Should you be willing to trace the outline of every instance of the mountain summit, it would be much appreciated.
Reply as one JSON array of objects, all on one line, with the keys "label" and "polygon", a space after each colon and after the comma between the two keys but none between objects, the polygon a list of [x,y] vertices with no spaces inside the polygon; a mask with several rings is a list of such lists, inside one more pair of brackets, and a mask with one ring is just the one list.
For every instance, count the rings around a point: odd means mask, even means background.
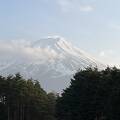
[{"label": "mountain summit", "polygon": [[35,41],[28,42],[24,41],[19,43],[12,41],[9,45],[4,43],[4,46],[6,46],[9,52],[9,55],[4,56],[0,58],[0,73],[3,75],[10,74],[14,74],[18,72],[19,72],[24,76],[28,78],[33,77],[31,78],[35,79],[39,80],[42,85],[45,89],[49,91],[53,90],[59,92],[70,84],[70,79],[75,72],[79,69],[83,69],[90,66],[93,67],[97,67],[101,69],[105,67],[104,65],[97,61],[89,55],[65,40],[64,38],[57,36],[53,36],[55,37],[49,37],[45,38]]}]

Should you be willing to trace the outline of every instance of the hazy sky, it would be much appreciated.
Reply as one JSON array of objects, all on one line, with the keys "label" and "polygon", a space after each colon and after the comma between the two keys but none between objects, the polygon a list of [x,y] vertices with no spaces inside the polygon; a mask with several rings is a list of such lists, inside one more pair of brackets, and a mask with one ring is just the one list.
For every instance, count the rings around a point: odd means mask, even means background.
[{"label": "hazy sky", "polygon": [[47,36],[51,36],[58,35],[64,37],[71,42],[87,52],[89,52],[102,61],[109,64],[109,63],[114,64],[119,64],[120,62],[120,0],[0,0],[0,40],[18,40],[22,39],[31,40],[37,40],[43,37]]}]

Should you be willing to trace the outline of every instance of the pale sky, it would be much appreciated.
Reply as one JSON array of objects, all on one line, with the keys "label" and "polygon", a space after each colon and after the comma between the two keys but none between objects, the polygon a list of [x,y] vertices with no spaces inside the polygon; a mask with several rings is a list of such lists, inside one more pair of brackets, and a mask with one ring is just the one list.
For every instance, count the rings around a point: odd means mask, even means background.
[{"label": "pale sky", "polygon": [[29,40],[37,40],[43,37],[52,36],[56,35],[64,37],[69,41],[81,48],[83,50],[91,54],[101,61],[108,64],[118,65],[120,62],[120,6],[120,0],[0,0],[0,40],[7,40],[5,41],[14,40],[18,40],[22,39]]}]

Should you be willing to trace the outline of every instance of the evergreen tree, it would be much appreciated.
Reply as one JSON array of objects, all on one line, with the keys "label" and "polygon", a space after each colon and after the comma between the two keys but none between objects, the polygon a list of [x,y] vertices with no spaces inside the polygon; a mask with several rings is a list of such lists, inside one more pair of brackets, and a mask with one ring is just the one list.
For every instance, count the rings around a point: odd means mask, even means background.
[{"label": "evergreen tree", "polygon": [[120,70],[114,67],[115,68],[109,68],[109,67],[104,70],[100,71],[96,68],[95,69],[89,68],[85,69],[87,70],[82,70],[76,73],[71,81],[71,83],[70,87],[65,90],[64,91],[62,95],[58,98],[57,103],[57,108],[56,113],[58,120],[120,120]]},{"label": "evergreen tree", "polygon": [[47,119],[48,117],[46,116],[49,116],[50,120],[54,120],[54,115],[53,110],[55,105],[54,102],[54,96],[48,95],[41,87],[38,81],[35,81],[31,79],[25,80],[19,73],[15,75],[10,75],[6,77],[4,77],[0,76],[0,120],[41,120],[49,120]]}]

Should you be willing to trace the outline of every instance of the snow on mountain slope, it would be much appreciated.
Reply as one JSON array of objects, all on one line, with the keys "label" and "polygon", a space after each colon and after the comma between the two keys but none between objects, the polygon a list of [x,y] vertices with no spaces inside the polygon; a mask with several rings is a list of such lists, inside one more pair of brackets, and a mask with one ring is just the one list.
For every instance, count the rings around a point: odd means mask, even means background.
[{"label": "snow on mountain slope", "polygon": [[0,72],[2,75],[13,74],[19,72],[24,76],[28,78],[32,77],[33,78],[39,80],[42,86],[48,91],[54,90],[58,92],[60,91],[69,85],[70,79],[75,72],[79,69],[83,69],[89,66],[96,67],[96,66],[101,69],[105,67],[106,66],[97,61],[89,55],[78,48],[73,46],[72,44],[68,42],[63,38],[56,36],[53,37],[49,37],[41,39],[37,41],[32,42],[34,41],[29,42],[23,40],[19,42],[14,41],[7,43],[0,43],[0,56],[1,54],[0,61]]}]

